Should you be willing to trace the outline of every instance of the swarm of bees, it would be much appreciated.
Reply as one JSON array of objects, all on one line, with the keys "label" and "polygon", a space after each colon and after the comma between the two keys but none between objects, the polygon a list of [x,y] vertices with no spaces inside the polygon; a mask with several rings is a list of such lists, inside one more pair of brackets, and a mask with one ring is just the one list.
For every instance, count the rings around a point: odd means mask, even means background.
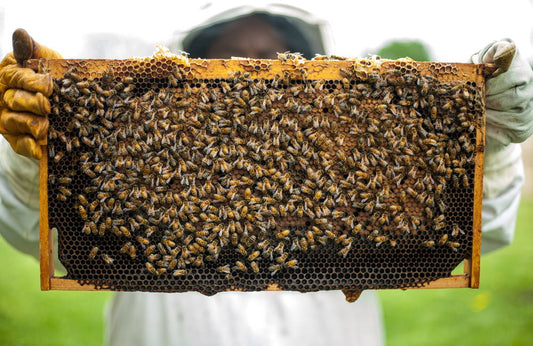
[{"label": "swarm of bees", "polygon": [[165,78],[154,81],[148,88],[141,86],[135,74],[121,76],[110,69],[100,78],[89,80],[80,76],[76,68],[69,69],[62,78],[56,79],[49,135],[50,203],[67,209],[80,220],[78,232],[117,244],[117,252],[107,254],[96,242],[87,253],[87,260],[114,266],[118,260],[142,261],[144,270],[152,275],[185,278],[196,268],[211,268],[227,280],[241,274],[259,275],[267,272],[270,277],[299,268],[301,257],[325,250],[341,259],[348,258],[361,248],[393,250],[410,247],[413,252],[443,250],[453,253],[466,247],[463,226],[455,216],[448,215],[450,190],[471,189],[475,154],[475,138],[483,103],[479,90],[469,82],[442,82],[432,75],[419,73],[414,64],[405,72],[405,66],[383,70],[340,69],[341,80],[308,80],[299,58],[289,55],[280,60],[288,64],[298,58],[293,71],[267,79],[237,71],[220,80],[189,80],[184,65],[175,64]]}]

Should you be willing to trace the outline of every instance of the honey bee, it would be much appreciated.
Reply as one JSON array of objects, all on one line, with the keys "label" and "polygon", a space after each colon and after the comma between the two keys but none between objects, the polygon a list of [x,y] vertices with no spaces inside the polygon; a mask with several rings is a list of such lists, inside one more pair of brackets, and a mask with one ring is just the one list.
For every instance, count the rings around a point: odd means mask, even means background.
[{"label": "honey bee", "polygon": [[438,245],[441,246],[445,245],[447,243],[448,239],[448,236],[449,235],[445,234],[439,239]]},{"label": "honey bee", "polygon": [[201,254],[200,254],[196,256],[192,262],[192,265],[196,267],[200,267],[204,265],[204,256]]},{"label": "honey bee", "polygon": [[441,215],[440,215],[434,219],[433,220],[434,223],[439,223],[443,221],[444,221],[445,217],[442,213]]},{"label": "honey bee", "polygon": [[135,259],[136,257],[136,250],[135,246],[133,246],[130,242],[129,250],[128,248],[127,255],[128,253],[131,259]]},{"label": "honey bee", "polygon": [[453,101],[449,101],[445,103],[442,107],[442,109],[447,110],[451,109],[451,108],[453,105]]},{"label": "honey bee", "polygon": [[351,247],[350,246],[346,246],[344,247],[340,250],[338,251],[338,255],[343,256],[341,257],[346,258],[351,249]]},{"label": "honey bee", "polygon": [[173,276],[177,277],[181,277],[187,275],[187,270],[185,269],[178,269],[173,272]]},{"label": "honey bee", "polygon": [[466,141],[463,145],[463,148],[465,152],[470,153],[474,152],[475,150],[475,145],[471,144],[473,143],[468,143]]},{"label": "honey bee", "polygon": [[351,231],[353,235],[356,235],[360,233],[362,229],[362,225],[359,223],[354,227],[353,227]]},{"label": "honey bee", "polygon": [[132,236],[130,230],[124,226],[119,226],[119,228],[120,234],[126,237],[130,238]]},{"label": "honey bee", "polygon": [[255,260],[261,253],[261,252],[257,250],[255,251],[249,255],[247,259],[251,262]]},{"label": "honey bee", "polygon": [[439,209],[443,214],[447,208],[447,206],[443,200],[441,199],[440,198],[437,202],[437,204],[439,208]]},{"label": "honey bee", "polygon": [[258,265],[257,262],[253,261],[251,262],[250,263],[250,267],[253,273],[258,274],[260,270]]},{"label": "honey bee", "polygon": [[270,244],[270,240],[268,239],[266,239],[262,241],[257,244],[257,248],[260,250],[262,250],[269,246]]},{"label": "honey bee", "polygon": [[335,210],[331,212],[331,214],[334,219],[343,218],[345,217],[346,213],[343,211],[337,210]]},{"label": "honey bee", "polygon": [[248,269],[244,263],[240,261],[236,261],[234,266],[233,269],[236,270],[243,272],[247,272],[248,270]]},{"label": "honey bee", "polygon": [[120,252],[125,254],[128,253],[130,246],[132,245],[131,242],[128,242],[124,244],[120,250]]},{"label": "honey bee", "polygon": [[268,269],[271,273],[271,276],[275,275],[278,271],[282,269],[282,265],[278,264],[276,264],[269,266]]},{"label": "honey bee", "polygon": [[94,260],[96,257],[98,253],[99,249],[98,247],[93,247],[89,254],[89,258],[92,260]]},{"label": "honey bee", "polygon": [[437,223],[433,226],[434,230],[438,230],[437,231],[442,229],[446,227],[446,223],[444,222],[439,222],[441,223]]},{"label": "honey bee", "polygon": [[147,239],[140,236],[136,236],[138,237],[136,238],[138,242],[142,245],[146,246],[150,244],[150,241]]},{"label": "honey bee", "polygon": [[144,250],[144,254],[147,256],[151,255],[152,254],[153,254],[157,247],[155,246],[157,245],[151,245],[145,248],[147,249]]},{"label": "honey bee", "polygon": [[336,237],[335,242],[336,244],[345,243],[343,242],[347,239],[347,235],[345,234],[343,234]]},{"label": "honey bee", "polygon": [[457,252],[459,250],[457,250],[460,245],[461,244],[457,242],[453,242],[447,241],[446,244],[448,246],[453,250]]},{"label": "honey bee", "polygon": [[172,258],[168,264],[167,268],[168,270],[172,270],[177,266],[178,262],[179,261],[175,258],[173,258],[173,260]]},{"label": "honey bee", "polygon": [[376,247],[380,246],[382,243],[387,241],[388,239],[388,237],[383,235],[379,236],[378,236],[374,238],[374,240],[376,243]]},{"label": "honey bee", "polygon": [[425,200],[425,204],[428,206],[433,207],[435,206],[434,200],[434,196],[431,194],[426,194],[427,196]]},{"label": "honey bee", "polygon": [[468,187],[470,186],[468,177],[465,173],[462,177],[462,183],[464,187]]},{"label": "honey bee", "polygon": [[264,247],[262,254],[263,257],[266,258],[270,258],[268,259],[273,260],[274,248],[275,247],[269,246],[265,248]]},{"label": "honey bee", "polygon": [[103,236],[105,234],[106,228],[105,224],[103,223],[101,223],[98,227],[98,235]]},{"label": "honey bee", "polygon": [[451,235],[454,237],[458,236],[460,234],[464,234],[464,231],[460,228],[459,227],[455,222],[452,227],[452,231]]},{"label": "honey bee", "polygon": [[225,266],[220,266],[216,268],[217,272],[224,274],[230,274],[231,272],[230,265],[223,265]]},{"label": "honey bee", "polygon": [[[246,249],[242,244],[238,243],[237,245],[236,252],[240,254],[245,257],[248,256],[248,253]],[[233,235],[232,236],[233,238]]]},{"label": "honey bee", "polygon": [[326,230],[324,233],[325,235],[328,239],[335,240],[337,238],[336,234],[329,230]]},{"label": "honey bee", "polygon": [[417,198],[419,194],[414,190],[410,187],[407,187],[405,191],[412,197]]},{"label": "honey bee", "polygon": [[101,257],[104,262],[108,265],[112,265],[114,261],[115,260],[106,254],[102,254]]},{"label": "honey bee", "polygon": [[[156,273],[157,275],[161,275],[167,272],[167,268],[163,267],[159,267],[161,268],[156,269]],[[160,263],[163,264],[165,263]]]},{"label": "honey bee", "polygon": [[284,250],[285,244],[284,242],[279,242],[277,246],[273,249],[276,253],[281,254],[279,255],[283,254]]},{"label": "honey bee", "polygon": [[401,190],[399,194],[400,200],[401,202],[405,203],[407,199],[407,197],[406,192],[402,190],[402,192]]},{"label": "honey bee", "polygon": [[275,260],[276,262],[282,264],[280,263],[284,263],[287,259],[289,255],[289,254],[290,253],[286,252],[284,253],[283,253],[279,256],[275,258]]},{"label": "honey bee", "polygon": [[80,217],[83,219],[81,220],[86,220],[88,219],[88,215],[86,209],[81,205],[78,206],[78,210]]},{"label": "honey bee", "polygon": [[426,241],[422,242],[422,245],[425,247],[430,248],[434,248],[435,246],[435,241],[431,240]]},{"label": "honey bee", "polygon": [[389,210],[393,212],[394,213],[401,211],[403,208],[402,206],[394,204],[392,204],[389,206]]},{"label": "honey bee", "polygon": [[297,269],[298,267],[298,260],[294,259],[293,259],[286,261],[283,265],[283,267],[288,268]]},{"label": "honey bee", "polygon": [[157,253],[153,253],[147,256],[147,257],[150,262],[154,262],[160,259],[161,257],[161,255]]},{"label": "honey bee", "polygon": [[70,184],[72,181],[73,180],[69,177],[61,177],[57,179],[60,184]]},{"label": "honey bee", "polygon": [[67,197],[69,197],[73,194],[72,193],[70,190],[63,186],[58,186],[58,189],[61,194]]},{"label": "honey bee", "polygon": [[382,225],[387,224],[388,226],[389,222],[389,219],[388,214],[384,213],[382,214],[381,214],[377,221],[378,221],[378,223]]},{"label": "honey bee", "polygon": [[[165,238],[164,237],[161,241],[162,244],[171,248],[175,247],[177,245],[172,240]],[[196,241],[202,240],[203,239],[197,238],[196,237]]]},{"label": "honey bee", "polygon": [[276,234],[276,238],[280,240],[283,239],[288,239],[288,238],[290,234],[290,230],[286,229],[281,231]]},{"label": "honey bee", "polygon": [[371,241],[375,240],[375,238],[379,236],[379,232],[378,230],[374,230],[374,231],[367,235],[367,239]]},{"label": "honey bee", "polygon": [[305,237],[301,237],[303,238],[300,238],[299,243],[301,251],[306,252],[308,251],[309,247],[309,243]]}]

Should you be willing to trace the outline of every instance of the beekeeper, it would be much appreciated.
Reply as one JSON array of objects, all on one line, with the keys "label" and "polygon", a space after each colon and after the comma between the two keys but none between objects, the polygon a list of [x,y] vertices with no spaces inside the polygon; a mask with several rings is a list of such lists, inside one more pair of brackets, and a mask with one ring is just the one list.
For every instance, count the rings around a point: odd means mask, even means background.
[{"label": "beekeeper", "polygon": [[[120,292],[115,294],[107,309],[107,323],[106,342],[110,345],[378,345],[384,343],[383,324],[377,295],[366,291],[356,303],[348,304],[339,290],[312,293],[283,292],[221,293],[208,297],[195,293],[142,293]],[[17,62],[27,58],[59,58],[59,54],[41,45],[19,42],[14,42],[14,53],[9,53],[0,64],[0,131],[4,137],[0,141],[0,232],[10,244],[21,251],[38,257],[38,158],[46,154],[41,152],[39,144],[46,136],[48,123],[45,117],[50,111],[51,77],[22,68]],[[482,251],[487,252],[508,244],[512,241],[524,177],[520,145],[533,132],[533,73],[524,59],[516,52],[513,41],[501,40],[490,44],[472,57],[474,63],[496,63],[500,69],[486,84],[487,121],[483,200],[483,228]],[[224,58],[239,56],[258,58],[276,58],[276,52],[298,51],[308,58],[329,52],[328,32],[324,23],[305,12],[292,7],[278,5],[258,8],[249,6],[233,9],[215,16],[202,25],[180,37],[180,48],[191,53],[191,57]]]}]

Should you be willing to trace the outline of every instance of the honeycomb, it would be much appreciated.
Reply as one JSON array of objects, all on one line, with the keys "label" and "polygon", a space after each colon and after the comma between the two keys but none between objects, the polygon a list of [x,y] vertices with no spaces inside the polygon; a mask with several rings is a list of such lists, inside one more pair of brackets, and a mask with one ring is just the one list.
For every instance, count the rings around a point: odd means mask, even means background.
[{"label": "honeycomb", "polygon": [[457,64],[419,63],[410,60],[350,59],[342,61],[321,57],[306,61],[296,54],[284,53],[276,60],[200,60],[166,56],[121,60],[57,60],[48,143],[48,225],[58,231],[58,257],[67,270],[66,278],[101,289],[152,291],[198,291],[208,295],[227,290],[263,290],[273,288],[302,291],[420,287],[436,279],[448,277],[461,261],[472,257],[474,204],[474,162],[481,148],[475,138],[484,126],[484,79],[462,73]]}]

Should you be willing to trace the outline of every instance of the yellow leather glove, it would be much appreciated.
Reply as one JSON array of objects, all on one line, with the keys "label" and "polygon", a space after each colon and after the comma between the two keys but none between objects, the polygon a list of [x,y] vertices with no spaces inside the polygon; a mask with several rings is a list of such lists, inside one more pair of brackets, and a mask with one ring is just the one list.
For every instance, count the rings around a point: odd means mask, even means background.
[{"label": "yellow leather glove", "polygon": [[42,156],[40,145],[45,143],[48,129],[48,121],[46,117],[50,112],[50,104],[48,98],[53,93],[53,82],[50,75],[36,73],[31,69],[21,67],[24,60],[36,58],[62,58],[60,54],[34,41],[24,29],[17,29],[13,35],[13,52],[7,54],[0,63],[0,131],[18,154],[38,159]]}]

